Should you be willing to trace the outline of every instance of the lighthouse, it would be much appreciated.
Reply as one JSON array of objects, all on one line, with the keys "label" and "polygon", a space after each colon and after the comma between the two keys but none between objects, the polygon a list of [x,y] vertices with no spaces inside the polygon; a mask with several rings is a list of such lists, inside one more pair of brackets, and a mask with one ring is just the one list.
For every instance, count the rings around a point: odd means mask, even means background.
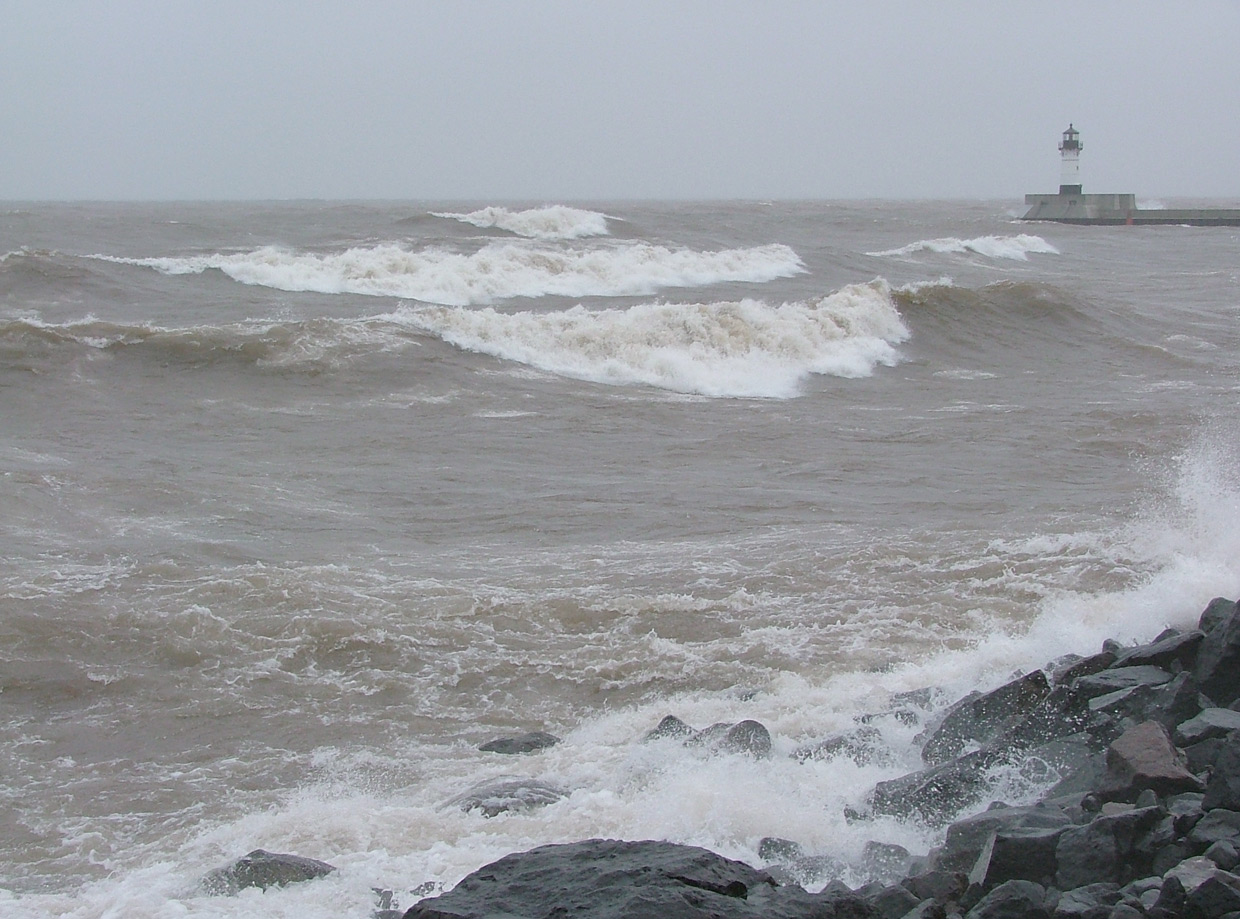
[{"label": "lighthouse", "polygon": [[1079,195],[1083,192],[1080,178],[1079,157],[1083,147],[1079,140],[1079,134],[1070,122],[1069,128],[1063,132],[1063,138],[1059,146],[1062,160],[1061,169],[1061,182],[1059,190],[1059,195]]}]

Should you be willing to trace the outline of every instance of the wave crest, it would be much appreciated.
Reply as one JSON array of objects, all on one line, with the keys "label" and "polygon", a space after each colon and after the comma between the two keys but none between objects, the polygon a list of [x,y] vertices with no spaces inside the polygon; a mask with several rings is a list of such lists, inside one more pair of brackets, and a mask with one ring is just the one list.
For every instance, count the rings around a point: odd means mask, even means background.
[{"label": "wave crest", "polygon": [[714,251],[675,249],[644,243],[629,243],[589,248],[551,248],[518,242],[489,244],[471,255],[436,249],[411,250],[392,244],[353,248],[336,254],[297,253],[269,246],[245,253],[134,259],[102,255],[90,256],[107,261],[149,267],[166,274],[193,274],[215,269],[242,283],[296,292],[345,293],[403,298],[452,306],[480,305],[511,298],[556,295],[572,297],[650,295],[666,287],[688,287],[725,282],[764,282],[806,271],[794,250],[782,244]]},{"label": "wave crest", "polygon": [[1039,254],[1059,254],[1059,250],[1039,236],[1027,234],[1021,234],[1016,236],[986,236],[969,239],[961,239],[953,237],[923,240],[895,249],[865,253],[875,257],[902,257],[925,251],[943,254],[974,254],[989,258],[1026,261],[1030,253]]},{"label": "wave crest", "polygon": [[878,279],[866,284],[850,285],[824,297],[774,306],[755,300],[715,303],[651,303],[623,309],[588,310],[580,305],[565,311],[546,313],[423,307],[403,311],[410,323],[460,348],[526,364],[558,375],[605,384],[638,384],[714,397],[790,398],[798,394],[802,381],[812,373],[854,378],[870,375],[877,364],[892,365],[899,358],[894,346],[910,336],[896,309],[888,282]]},{"label": "wave crest", "polygon": [[432,212],[432,216],[455,220],[485,229],[495,228],[504,230],[523,237],[546,240],[569,240],[588,237],[609,235],[606,214],[558,205],[513,212],[503,207],[488,207],[468,213]]}]

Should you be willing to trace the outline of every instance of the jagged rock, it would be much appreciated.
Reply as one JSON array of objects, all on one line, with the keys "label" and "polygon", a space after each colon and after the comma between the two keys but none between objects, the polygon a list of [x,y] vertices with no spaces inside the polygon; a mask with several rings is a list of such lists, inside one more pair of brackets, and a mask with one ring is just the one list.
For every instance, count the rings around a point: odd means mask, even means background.
[{"label": "jagged rock", "polygon": [[792,754],[793,758],[802,763],[812,760],[828,761],[840,757],[846,757],[859,765],[885,765],[894,761],[894,756],[877,727],[863,725],[851,730],[835,734],[822,741],[797,748]]},{"label": "jagged rock", "polygon": [[967,888],[968,882],[967,877],[964,873],[937,869],[906,878],[902,883],[916,896],[922,901],[930,899],[941,904],[957,901]]},{"label": "jagged rock", "polygon": [[506,812],[524,812],[548,805],[567,796],[564,790],[532,778],[505,776],[479,783],[448,802],[449,806],[456,806],[467,812],[479,809],[485,817],[491,818]]},{"label": "jagged rock", "polygon": [[696,731],[684,721],[673,715],[666,715],[657,726],[645,735],[644,740],[648,741],[667,738],[682,739],[687,739],[695,735]]},{"label": "jagged rock", "polygon": [[1050,685],[1044,672],[1036,670],[985,694],[971,694],[950,708],[943,719],[927,739],[922,751],[923,761],[929,765],[937,765],[956,757],[971,743],[983,744],[1002,733],[1004,729],[1028,715],[1050,692]]},{"label": "jagged rock", "polygon": [[1207,811],[1217,808],[1225,808],[1231,810],[1240,810],[1240,733],[1233,733],[1224,740],[1220,746],[1214,761],[1214,767],[1206,788],[1202,806]]},{"label": "jagged rock", "polygon": [[1206,634],[1198,629],[1185,632],[1175,632],[1146,645],[1139,646],[1123,653],[1116,660],[1113,666],[1117,668],[1133,666],[1150,665],[1172,672],[1193,668],[1199,648]]},{"label": "jagged rock", "polygon": [[758,721],[744,720],[730,727],[724,734],[718,746],[720,752],[745,754],[759,758],[765,758],[770,756],[772,744],[768,729]]},{"label": "jagged rock", "polygon": [[1051,677],[1051,684],[1056,687],[1069,684],[1081,677],[1095,674],[1112,666],[1117,659],[1117,655],[1111,651],[1103,651],[1097,654],[1084,658],[1073,655],[1073,660],[1064,663],[1052,670]]},{"label": "jagged rock", "polygon": [[1177,745],[1186,746],[1206,740],[1223,737],[1235,730],[1240,730],[1240,712],[1214,707],[1205,709],[1194,717],[1178,725],[1175,730],[1174,738]]},{"label": "jagged rock", "polygon": [[759,842],[757,849],[758,858],[766,862],[782,862],[801,857],[805,854],[802,846],[794,841],[776,837],[764,837]]},{"label": "jagged rock", "polygon": [[979,802],[992,786],[988,770],[1002,759],[996,751],[980,749],[943,764],[877,784],[871,796],[871,809],[874,814],[901,816],[916,815],[929,824],[945,823],[962,810]]},{"label": "jagged rock", "polygon": [[1109,916],[1111,908],[1121,900],[1120,886],[1114,883],[1102,882],[1082,886],[1065,892],[1061,895],[1054,911],[1055,919],[1087,919],[1092,916]]},{"label": "jagged rock", "polygon": [[1132,724],[1148,721],[1156,721],[1171,731],[1179,723],[1192,718],[1202,710],[1202,697],[1197,683],[1190,673],[1184,672],[1163,684],[1142,684],[1090,699],[1088,705],[1092,716],[1105,715],[1106,721],[1097,726],[1090,724],[1095,733],[1109,740],[1108,734],[1118,736],[1119,731],[1128,725],[1122,723],[1125,719]]},{"label": "jagged rock", "polygon": [[917,908],[921,901],[906,888],[898,884],[893,884],[882,889],[866,898],[877,910],[882,919],[899,919]]},{"label": "jagged rock", "polygon": [[1237,602],[1222,597],[1218,597],[1211,600],[1201,614],[1198,624],[1198,629],[1207,635],[1217,627],[1236,614],[1237,608]]},{"label": "jagged rock", "polygon": [[1060,808],[1041,804],[1024,807],[1006,807],[989,809],[954,823],[948,828],[945,841],[935,861],[936,870],[952,872],[968,871],[974,867],[984,846],[997,832],[1011,832],[1022,829],[1062,829],[1071,825],[1072,821]]},{"label": "jagged rock", "polygon": [[545,732],[536,731],[513,737],[499,738],[480,745],[478,749],[483,752],[491,752],[510,755],[530,753],[550,747],[560,742],[560,738]]},{"label": "jagged rock", "polygon": [[1220,868],[1226,871],[1233,872],[1235,868],[1240,862],[1240,852],[1232,839],[1219,839],[1208,846],[1203,855],[1215,863]]},{"label": "jagged rock", "polygon": [[1137,856],[1137,844],[1139,837],[1153,827],[1166,814],[1162,808],[1147,808],[1114,815],[1100,815],[1087,824],[1068,828],[1060,837],[1056,850],[1057,866],[1056,886],[1065,891],[1088,884],[1102,882],[1126,883],[1136,878],[1148,875],[1148,867]]},{"label": "jagged rock", "polygon": [[1060,836],[1066,831],[1066,827],[1020,827],[994,832],[983,847],[969,876],[971,882],[980,883],[986,890],[1010,880],[1030,880],[1044,885],[1053,885],[1057,874],[1057,847]]},{"label": "jagged rock", "polygon": [[1219,870],[1216,874],[1208,878],[1194,889],[1187,893],[1184,910],[1185,919],[1219,919],[1229,913],[1240,911],[1240,878],[1227,872]]},{"label": "jagged rock", "polygon": [[1149,789],[1160,795],[1194,792],[1202,790],[1199,780],[1187,768],[1185,755],[1175,747],[1165,728],[1159,723],[1151,721],[1137,725],[1125,732],[1107,749],[1107,773],[1103,790],[1108,797],[1123,800],[1132,800],[1141,790]]},{"label": "jagged rock", "polygon": [[1218,841],[1240,842],[1240,812],[1220,808],[1209,811],[1196,823],[1187,835],[1188,840],[1201,851]]},{"label": "jagged rock", "polygon": [[1107,669],[1091,675],[1079,678],[1073,682],[1072,687],[1077,694],[1088,699],[1143,685],[1157,685],[1168,682],[1172,679],[1172,674],[1160,668],[1146,665]]},{"label": "jagged rock", "polygon": [[769,873],[781,884],[791,883],[804,888],[821,885],[825,881],[837,881],[848,871],[848,866],[840,859],[830,855],[803,855],[768,868]]},{"label": "jagged rock", "polygon": [[211,872],[202,880],[201,885],[206,892],[213,895],[233,895],[244,888],[260,888],[279,887],[324,876],[336,870],[333,866],[321,861],[294,855],[273,853],[257,848],[226,867]]},{"label": "jagged rock", "polygon": [[1049,919],[1050,913],[1046,906],[1046,890],[1042,886],[1032,882],[1020,880],[1012,880],[1000,885],[986,895],[966,913],[966,919]]},{"label": "jagged rock", "polygon": [[871,840],[865,844],[862,852],[860,868],[868,878],[886,883],[891,883],[902,878],[907,871],[911,860],[911,853],[903,846]]},{"label": "jagged rock", "polygon": [[[1203,614],[1203,621],[1209,613],[1212,624],[1198,653],[1195,674],[1205,693],[1220,705],[1229,705],[1240,696],[1240,615],[1234,602],[1227,606],[1227,602],[1215,599]],[[1211,607],[1216,607],[1214,613],[1210,613]]]},{"label": "jagged rock", "polygon": [[478,919],[511,916],[533,919],[572,916],[623,917],[631,919],[805,919],[811,915],[831,919],[881,919],[874,907],[850,897],[823,894],[811,895],[797,887],[777,887],[770,875],[700,848],[653,841],[633,842],[594,839],[565,845],[549,845],[504,857],[468,876],[450,892],[414,905],[406,914],[406,919]]}]

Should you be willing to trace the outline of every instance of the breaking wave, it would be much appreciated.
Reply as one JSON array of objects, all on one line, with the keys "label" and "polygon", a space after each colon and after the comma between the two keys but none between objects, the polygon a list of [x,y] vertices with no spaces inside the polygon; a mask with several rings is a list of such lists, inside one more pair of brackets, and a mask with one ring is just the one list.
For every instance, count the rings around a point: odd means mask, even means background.
[{"label": "breaking wave", "polygon": [[689,287],[725,282],[764,282],[806,271],[793,249],[781,244],[714,251],[675,249],[644,243],[628,243],[589,248],[550,248],[522,242],[492,243],[469,255],[436,248],[413,250],[392,244],[353,248],[334,254],[317,254],[267,247],[244,253],[133,259],[102,255],[90,256],[107,261],[149,267],[166,274],[193,274],[215,269],[240,282],[294,292],[345,293],[403,298],[452,306],[485,304],[509,298],[554,295],[573,297],[650,295],[666,287]]},{"label": "breaking wave", "polygon": [[1027,234],[1022,234],[1015,236],[987,236],[964,240],[952,237],[923,240],[895,249],[865,253],[875,257],[903,257],[925,251],[942,254],[975,254],[988,258],[1026,261],[1030,253],[1039,254],[1059,254],[1059,250],[1039,236]]},{"label": "breaking wave", "polygon": [[488,207],[468,213],[431,212],[433,216],[457,220],[483,229],[496,228],[510,232],[523,237],[547,240],[566,240],[609,235],[606,214],[558,205],[513,212],[503,207]]},{"label": "breaking wave", "polygon": [[899,359],[895,347],[909,337],[885,281],[878,279],[869,283],[853,285],[819,298],[774,306],[758,300],[712,303],[648,303],[624,309],[589,310],[579,305],[567,311],[503,313],[490,309],[475,310],[423,307],[401,311],[411,323],[458,347],[525,364],[559,375],[605,384],[638,384],[714,397],[790,398],[798,394],[802,381],[811,374],[856,377],[868,376],[878,364],[891,365]]}]

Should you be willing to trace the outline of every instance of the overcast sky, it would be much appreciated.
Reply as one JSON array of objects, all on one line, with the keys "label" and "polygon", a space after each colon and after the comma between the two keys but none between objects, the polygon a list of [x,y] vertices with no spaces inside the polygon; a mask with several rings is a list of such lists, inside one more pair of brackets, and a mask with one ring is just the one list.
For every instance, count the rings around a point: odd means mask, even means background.
[{"label": "overcast sky", "polygon": [[783,0],[555,0],[520,2],[460,2],[208,0],[0,0],[0,199],[422,198],[549,201],[620,198],[1012,198],[1058,188],[1058,137],[1071,120],[1083,134],[1082,179],[1086,192],[1135,192],[1141,197],[1240,197],[1240,1],[1194,2],[787,2]]}]

